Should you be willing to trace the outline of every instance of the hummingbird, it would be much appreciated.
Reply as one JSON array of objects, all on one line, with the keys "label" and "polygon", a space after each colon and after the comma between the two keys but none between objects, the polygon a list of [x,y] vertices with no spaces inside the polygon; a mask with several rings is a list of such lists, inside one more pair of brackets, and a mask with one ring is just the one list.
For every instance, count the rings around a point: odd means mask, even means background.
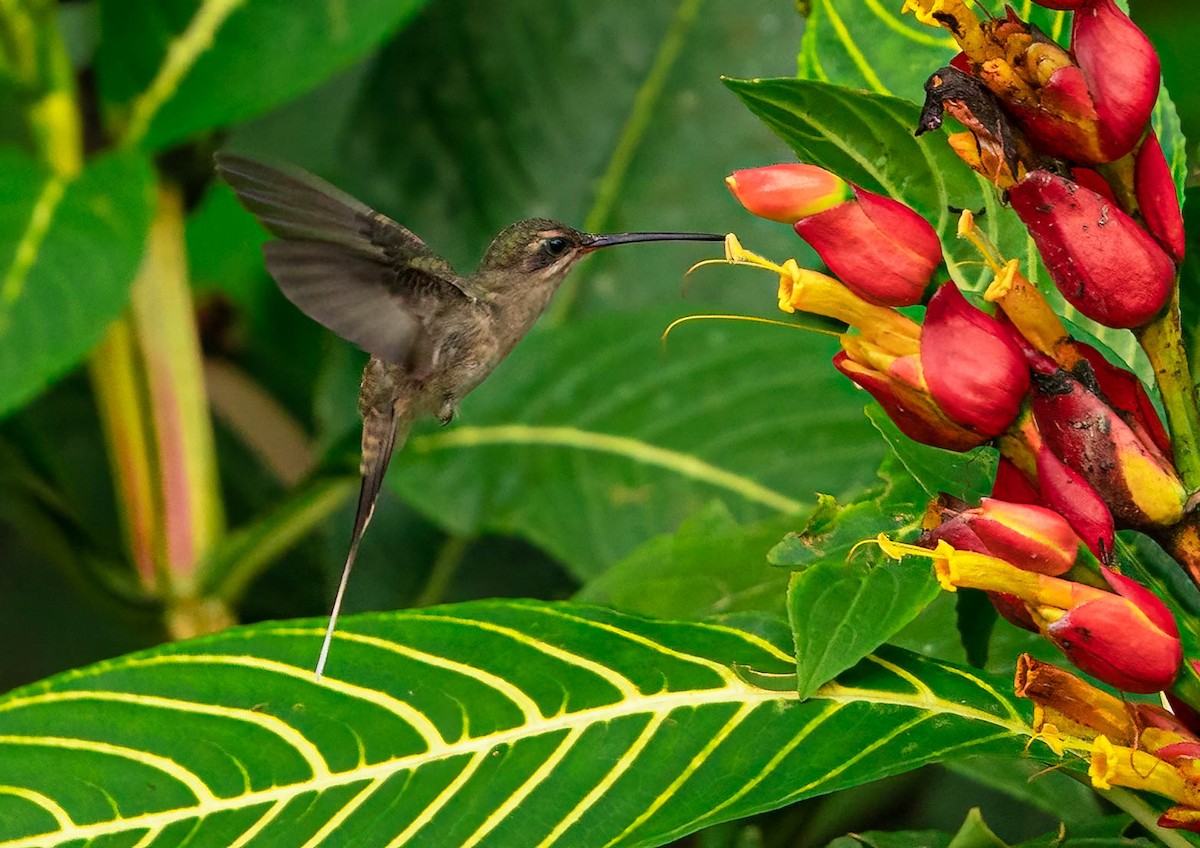
[{"label": "hummingbird", "polygon": [[610,246],[644,241],[722,241],[724,236],[704,233],[638,232],[596,235],[542,217],[510,224],[493,239],[475,273],[462,276],[411,231],[325,181],[297,167],[218,152],[215,168],[243,204],[276,239],[263,244],[265,266],[285,296],[306,315],[370,354],[363,372],[358,407],[363,420],[361,444],[361,488],[348,552],[315,669],[317,681],[323,674],[347,582],[393,453],[403,446],[413,420],[431,414],[444,424],[451,422],[462,398],[483,382],[533,326],[570,270],[588,253]]}]

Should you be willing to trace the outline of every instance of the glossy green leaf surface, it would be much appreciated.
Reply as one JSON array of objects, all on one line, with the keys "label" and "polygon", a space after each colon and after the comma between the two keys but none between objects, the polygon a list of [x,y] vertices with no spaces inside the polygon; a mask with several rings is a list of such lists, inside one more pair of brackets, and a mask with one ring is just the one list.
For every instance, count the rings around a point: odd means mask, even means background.
[{"label": "glossy green leaf surface", "polygon": [[[464,402],[459,420],[447,428],[415,434],[394,462],[390,481],[412,504],[461,536],[489,530],[518,534],[547,550],[582,578],[594,576],[650,538],[668,531],[718,497],[740,522],[806,510],[817,490],[845,494],[873,478],[882,450],[861,412],[861,394],[828,365],[834,350],[829,339],[775,327],[704,321],[674,331],[664,350],[659,336],[676,312],[652,311],[636,315],[592,319],[527,338],[493,376]],[[805,432],[803,445],[793,443],[793,433]]]},{"label": "glossy green leaf surface", "polygon": [[126,304],[153,209],[153,177],[146,159],[136,154],[109,155],[93,161],[73,181],[55,177],[31,160],[9,150],[0,154],[0,247],[0,416],[23,403],[78,362],[95,345]]},{"label": "glossy green leaf surface", "polygon": [[357,845],[658,845],[698,828],[948,758],[973,754],[1020,756],[1029,734],[1024,707],[1007,694],[1007,682],[898,652],[871,658],[808,701],[748,682],[792,671],[787,648],[730,628],[631,617],[589,606],[523,602],[482,602],[415,613],[350,617],[336,639],[328,678],[315,684],[310,670],[322,630],[318,622],[265,624],[136,654],[15,691],[0,700],[0,844],[10,847],[91,844],[221,846],[240,844],[337,846],[340,834],[354,833]]},{"label": "glossy green leaf surface", "polygon": [[425,0],[357,0],[349,3],[294,0],[282,4],[271,0],[106,0],[99,4],[103,34],[96,60],[100,91],[107,104],[122,115],[118,122],[127,138],[157,149],[186,136],[253,116],[297,95],[349,64],[418,12]]},{"label": "glossy green leaf surface", "polygon": [[991,493],[998,457],[996,450],[989,447],[979,447],[964,453],[955,452],[918,443],[904,436],[878,404],[871,404],[866,411],[867,416],[883,436],[907,471],[925,492],[925,500],[935,499],[942,491],[964,500],[974,501]]},{"label": "glossy green leaf surface", "polygon": [[803,698],[883,644],[917,616],[940,593],[931,569],[913,561],[895,561],[885,556],[872,541],[881,531],[894,538],[908,540],[918,528],[925,501],[921,489],[894,459],[888,459],[881,471],[884,483],[844,506],[824,496],[801,533],[791,534],[770,552],[773,563],[794,568],[787,589],[788,613],[793,632],[798,668],[798,691]]}]

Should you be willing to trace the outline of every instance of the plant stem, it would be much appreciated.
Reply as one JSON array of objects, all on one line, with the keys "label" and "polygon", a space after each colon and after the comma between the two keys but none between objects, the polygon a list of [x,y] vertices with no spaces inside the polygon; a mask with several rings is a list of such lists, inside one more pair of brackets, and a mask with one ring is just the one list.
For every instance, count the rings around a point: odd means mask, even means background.
[{"label": "plant stem", "polygon": [[1176,287],[1171,302],[1159,318],[1136,332],[1137,338],[1146,353],[1153,368],[1166,412],[1173,443],[1176,467],[1190,496],[1200,490],[1200,418],[1197,413],[1196,389],[1191,377],[1182,335],[1178,288]]},{"label": "plant stem", "polygon": [[187,280],[182,199],[177,190],[160,186],[158,204],[143,262],[133,285],[130,316],[139,346],[155,442],[161,512],[159,545],[172,596],[185,597],[194,594],[194,572],[219,534],[222,520],[212,427],[208,409],[200,348]]},{"label": "plant stem", "polygon": [[439,551],[431,571],[422,590],[413,603],[413,607],[422,607],[435,605],[443,601],[449,586],[462,561],[471,540],[465,537],[452,535],[447,537]]}]

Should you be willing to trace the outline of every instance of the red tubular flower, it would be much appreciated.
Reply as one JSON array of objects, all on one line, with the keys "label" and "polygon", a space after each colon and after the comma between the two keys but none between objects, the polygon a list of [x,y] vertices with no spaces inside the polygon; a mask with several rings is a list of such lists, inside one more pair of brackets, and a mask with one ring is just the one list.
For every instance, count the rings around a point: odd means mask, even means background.
[{"label": "red tubular flower", "polygon": [[1078,668],[1123,691],[1142,693],[1156,692],[1169,687],[1174,680],[1182,660],[1182,647],[1175,621],[1161,599],[1141,585],[1106,568],[1101,572],[1116,594],[1102,593],[1066,610],[1062,615],[1045,626],[1046,634]]},{"label": "red tubular flower", "polygon": [[1182,261],[1185,249],[1184,223],[1179,201],[1176,184],[1156,134],[1151,130],[1138,151],[1135,166],[1135,187],[1139,208],[1148,230],[1177,264]]},{"label": "red tubular flower", "polygon": [[952,282],[938,289],[929,304],[920,340],[920,362],[929,393],[948,417],[988,437],[1002,433],[1014,419],[1030,386],[1029,370],[1020,347],[1013,337],[1012,330],[967,302]]},{"label": "red tubular flower", "polygon": [[1085,79],[1098,120],[1098,133],[1101,146],[1111,159],[1116,159],[1133,149],[1146,127],[1158,95],[1160,80],[1160,62],[1149,39],[1112,0],[1090,0],[1075,12],[1072,28],[1072,51]]},{"label": "red tubular flower", "polygon": [[819,214],[797,221],[793,228],[817,253],[833,273],[852,290],[869,301],[890,306],[904,306],[918,303],[942,259],[941,245],[936,232],[924,218],[902,203],[854,186],[854,198]]},{"label": "red tubular flower", "polygon": [[765,218],[794,225],[795,231],[812,246],[833,274],[859,296],[877,305],[900,306],[918,304],[942,257],[940,242],[932,226],[914,211],[902,203],[849,184],[819,167],[801,164],[783,164],[734,172],[726,181],[735,196],[749,212]]},{"label": "red tubular flower", "polygon": [[1186,493],[1171,464],[1152,443],[1144,441],[1099,397],[1066,372],[1061,370],[1051,375],[1035,374],[1032,407],[1038,429],[1048,448],[1068,466],[1080,474],[1103,499],[1115,518],[1128,527],[1171,526],[1182,517]]},{"label": "red tubular flower", "polygon": [[1169,300],[1175,281],[1175,264],[1144,229],[1104,197],[1067,179],[1045,170],[1032,171],[1009,191],[1012,206],[1028,228],[1051,275],[1063,297],[1088,317],[1111,328],[1134,328],[1146,324],[1159,313]]},{"label": "red tubular flower", "polygon": [[1182,647],[1177,626],[1163,601],[1143,586],[1102,566],[1101,572],[1112,591],[1024,570],[991,555],[957,550],[942,541],[933,550],[880,538],[880,548],[891,557],[920,556],[932,559],[939,584],[946,589],[973,588],[1010,594],[1021,600],[1040,629],[1075,665],[1103,681],[1125,691],[1141,693],[1156,692],[1171,685],[1182,661]]}]

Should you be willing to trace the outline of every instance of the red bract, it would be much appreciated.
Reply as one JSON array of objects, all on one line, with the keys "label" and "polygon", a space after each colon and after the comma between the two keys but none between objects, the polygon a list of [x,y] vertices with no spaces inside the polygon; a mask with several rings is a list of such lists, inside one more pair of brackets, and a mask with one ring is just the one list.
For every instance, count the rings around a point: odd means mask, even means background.
[{"label": "red bract", "polygon": [[845,351],[834,356],[833,363],[835,368],[869,393],[883,408],[890,418],[905,435],[917,442],[956,451],[966,451],[981,444],[987,439],[951,421],[937,406],[928,394],[912,387],[907,383],[854,360]]},{"label": "red bract", "polygon": [[1150,131],[1137,154],[1135,170],[1135,186],[1137,199],[1141,214],[1149,231],[1177,264],[1182,261],[1185,249],[1184,223],[1175,182],[1155,132]]},{"label": "red bract", "polygon": [[1158,95],[1160,80],[1159,60],[1148,38],[1112,0],[1091,0],[1075,12],[1072,30],[1072,50],[1085,79],[1098,120],[1099,141],[1108,159],[1116,159],[1133,149],[1146,127]]},{"label": "red bract", "polygon": [[1038,429],[1048,448],[1068,466],[1080,474],[1103,499],[1115,518],[1128,527],[1171,526],[1182,517],[1186,493],[1171,464],[1152,443],[1145,442],[1099,397],[1066,372],[1061,370],[1052,375],[1035,374],[1032,407]]},{"label": "red bract", "polygon": [[990,554],[1024,570],[1054,576],[1063,574],[1073,566],[1082,542],[1064,518],[1048,508],[1034,505],[1010,503],[992,498],[983,498],[977,507],[961,509],[958,504],[941,504],[943,522],[927,534],[931,540],[943,539],[956,549]]},{"label": "red bract", "polygon": [[1011,203],[1030,232],[1053,279],[1064,298],[1088,317],[1112,328],[1134,328],[1146,324],[1160,312],[1170,298],[1175,278],[1175,264],[1144,229],[1104,197],[1063,177],[1044,170],[1033,171],[1010,190]]},{"label": "red bract", "polygon": [[920,362],[929,392],[938,405],[951,419],[989,437],[1002,433],[1014,419],[1030,386],[1029,371],[1024,357],[1009,328],[967,302],[952,282],[940,287],[929,303],[920,341]]},{"label": "red bract", "polygon": [[1115,529],[1111,512],[1101,496],[1082,476],[1070,468],[1043,445],[1037,455],[1037,471],[1041,502],[1062,516],[1098,559],[1108,561],[1112,555]]},{"label": "red bract", "polygon": [[1169,459],[1172,451],[1170,438],[1141,380],[1131,372],[1112,364],[1095,348],[1085,343],[1075,342],[1075,348],[1087,361],[1091,367],[1098,385],[1106,400],[1137,433],[1143,441],[1151,441]]},{"label": "red bract", "polygon": [[1177,627],[1169,611],[1159,598],[1141,585],[1103,567],[1102,573],[1114,592],[1085,600],[1046,626],[1045,633],[1078,668],[1123,691],[1142,693],[1156,692],[1169,687],[1174,680],[1182,659],[1182,648]]},{"label": "red bract", "polygon": [[855,199],[831,208],[826,212],[797,221],[794,229],[817,252],[833,274],[859,295],[870,301],[884,305],[901,306],[918,303],[942,257],[940,242],[932,226],[914,211],[902,203],[854,186]]},{"label": "red bract", "polygon": [[916,212],[898,201],[861,189],[814,165],[787,164],[737,171],[725,181],[744,208],[758,216],[794,225],[796,232],[809,243],[836,277],[857,295],[874,304],[889,306],[913,305],[919,302],[942,258],[940,242],[932,226]]}]

